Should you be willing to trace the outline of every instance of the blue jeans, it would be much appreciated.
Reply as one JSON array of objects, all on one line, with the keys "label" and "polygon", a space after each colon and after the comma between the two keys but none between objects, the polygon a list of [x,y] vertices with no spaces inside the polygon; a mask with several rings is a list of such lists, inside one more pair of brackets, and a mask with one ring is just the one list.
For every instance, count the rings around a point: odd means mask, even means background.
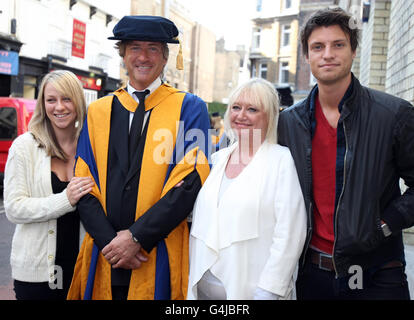
[{"label": "blue jeans", "polygon": [[300,270],[296,284],[297,296],[297,300],[410,300],[408,284],[404,266],[385,268],[372,268],[362,271],[362,283],[356,288],[352,278],[354,274],[336,279],[334,271],[320,270],[318,266],[313,264],[307,259],[304,266]]}]

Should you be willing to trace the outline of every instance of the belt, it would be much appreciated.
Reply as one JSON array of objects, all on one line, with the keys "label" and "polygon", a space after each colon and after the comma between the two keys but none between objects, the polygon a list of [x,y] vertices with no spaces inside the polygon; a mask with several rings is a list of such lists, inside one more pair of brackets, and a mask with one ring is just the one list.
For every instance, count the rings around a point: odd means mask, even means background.
[{"label": "belt", "polygon": [[311,263],[318,266],[320,270],[330,271],[334,271],[334,266],[332,258],[332,256],[322,252],[320,252],[310,249],[310,259]]},{"label": "belt", "polygon": [[394,261],[391,261],[380,267],[382,268],[379,269],[386,269],[391,268],[402,267],[403,265],[403,263],[402,262],[397,260],[392,260]]},{"label": "belt", "polygon": [[[330,271],[334,271],[334,267],[333,263],[332,256],[325,253],[316,251],[312,249],[310,249],[310,259],[311,263],[318,266],[320,270]],[[381,267],[380,269],[385,269],[398,267],[402,267],[403,263],[397,260],[394,260],[389,262],[382,266]]]}]

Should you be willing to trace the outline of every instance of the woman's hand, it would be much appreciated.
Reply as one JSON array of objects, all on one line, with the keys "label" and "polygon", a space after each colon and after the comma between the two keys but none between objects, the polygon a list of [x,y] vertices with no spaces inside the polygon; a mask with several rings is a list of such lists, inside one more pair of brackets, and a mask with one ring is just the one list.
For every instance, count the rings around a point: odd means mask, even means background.
[{"label": "woman's hand", "polygon": [[71,205],[74,206],[76,205],[80,198],[92,191],[92,186],[93,188],[94,184],[93,180],[89,177],[73,177],[70,181],[66,189],[67,196]]}]

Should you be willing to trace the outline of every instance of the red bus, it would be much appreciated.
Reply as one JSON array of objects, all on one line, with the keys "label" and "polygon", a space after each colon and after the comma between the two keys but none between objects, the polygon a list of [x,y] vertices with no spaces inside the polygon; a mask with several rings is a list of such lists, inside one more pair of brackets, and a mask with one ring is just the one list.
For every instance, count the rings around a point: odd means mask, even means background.
[{"label": "red bus", "polygon": [[28,129],[28,125],[36,105],[36,100],[31,99],[19,98],[0,97],[0,188],[2,188],[3,184],[5,166],[7,159],[9,149],[14,139],[19,135],[27,131]]}]

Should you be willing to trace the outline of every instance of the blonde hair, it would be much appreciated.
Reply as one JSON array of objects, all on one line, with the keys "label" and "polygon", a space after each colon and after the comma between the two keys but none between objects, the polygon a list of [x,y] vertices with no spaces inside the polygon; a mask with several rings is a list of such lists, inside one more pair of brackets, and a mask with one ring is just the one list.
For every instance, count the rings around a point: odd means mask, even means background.
[{"label": "blonde hair", "polygon": [[54,131],[45,109],[44,93],[45,87],[48,83],[52,84],[59,93],[63,96],[70,98],[75,108],[78,126],[75,125],[75,139],[78,139],[84,120],[86,113],[86,104],[83,89],[80,81],[72,72],[65,70],[58,70],[48,73],[42,80],[36,105],[33,115],[28,126],[29,131],[31,132],[41,148],[45,148],[48,155],[52,157],[56,157],[65,161],[67,160],[67,156],[59,144],[54,133]]},{"label": "blonde hair", "polygon": [[224,116],[224,128],[227,135],[232,143],[236,141],[237,137],[232,130],[230,122],[230,109],[241,96],[246,97],[251,104],[262,109],[266,113],[268,122],[267,133],[266,131],[265,141],[276,144],[277,142],[277,128],[279,113],[279,97],[277,92],[273,85],[269,81],[259,78],[253,78],[236,88],[232,93],[229,98],[227,109]]}]

